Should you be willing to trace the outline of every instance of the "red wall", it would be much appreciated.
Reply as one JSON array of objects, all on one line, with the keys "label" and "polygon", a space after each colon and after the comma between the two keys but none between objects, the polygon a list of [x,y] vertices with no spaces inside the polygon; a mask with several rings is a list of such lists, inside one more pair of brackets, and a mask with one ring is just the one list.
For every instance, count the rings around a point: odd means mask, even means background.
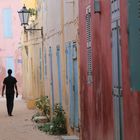
[{"label": "red wall", "polygon": [[91,88],[87,86],[86,82],[87,80],[87,74],[86,76],[87,71],[85,65],[86,64],[87,66],[87,62],[86,60],[87,56],[86,43],[86,36],[85,21],[85,17],[86,9],[85,9],[89,2],[90,1],[81,0],[80,2],[79,0],[80,15],[79,20],[79,24],[80,30],[79,28],[80,38],[80,62],[81,60],[80,68],[81,82],[80,80],[81,88],[81,92],[80,90],[81,98],[81,118],[82,138],[83,140],[86,139],[92,139],[94,135],[94,131],[92,132],[93,127],[92,127],[94,123],[93,124],[93,119],[89,119],[92,118],[93,118],[93,113],[90,111],[93,110],[93,111],[96,110],[92,108],[94,108],[93,101],[93,95],[91,90],[89,93],[89,89],[92,89],[92,85]]},{"label": "red wall", "polygon": [[[111,60],[111,30],[110,7],[110,1],[101,1],[101,14],[95,13],[97,14],[94,13],[93,0],[91,1],[93,2],[82,0],[80,0],[79,3],[80,13],[79,17],[80,39],[80,55],[81,62],[80,66],[81,78],[81,116],[82,140],[113,140],[113,131],[114,133],[113,127],[114,129],[113,122],[113,114],[112,93],[112,72],[111,67],[112,69]],[[86,27],[85,23],[86,7],[91,3],[92,26],[92,37],[93,59],[93,84],[89,86],[87,83],[87,61],[86,38]]]},{"label": "red wall", "polygon": [[121,38],[122,56],[122,61],[123,67],[122,65],[123,75],[123,89],[124,109],[123,107],[124,113],[124,139],[127,140],[140,140],[140,104],[140,93],[138,93],[130,91],[130,83],[129,70],[128,53],[128,37],[127,30],[128,32],[127,21],[127,0],[120,1],[121,3]]},{"label": "red wall", "polygon": [[[81,97],[81,140],[114,140],[114,129],[112,96],[112,61],[111,38],[111,28],[110,1],[101,1],[101,13],[94,13],[93,8],[93,0],[90,3],[90,0],[80,0],[79,3],[80,12],[79,16],[80,46],[80,56],[81,62],[80,66],[81,78],[81,87],[80,91]],[[124,140],[140,140],[140,93],[130,91],[130,85],[128,53],[128,36],[127,29],[128,31],[127,20],[127,0],[120,0],[121,10],[121,27],[120,31],[121,35],[121,41],[122,63],[122,69],[123,91],[123,108],[124,136]],[[87,83],[87,61],[86,38],[86,27],[85,23],[86,7],[91,3],[92,27],[92,37],[93,59],[93,84],[89,86]]]}]

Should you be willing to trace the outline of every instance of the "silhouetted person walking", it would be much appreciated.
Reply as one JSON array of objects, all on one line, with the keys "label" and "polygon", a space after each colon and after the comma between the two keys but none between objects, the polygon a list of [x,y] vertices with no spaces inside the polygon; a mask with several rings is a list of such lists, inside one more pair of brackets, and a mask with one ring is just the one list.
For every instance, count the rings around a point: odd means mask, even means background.
[{"label": "silhouetted person walking", "polygon": [[8,71],[8,76],[4,79],[3,83],[2,94],[2,98],[4,95],[4,91],[6,86],[6,95],[7,107],[7,111],[9,116],[12,116],[12,113],[14,104],[14,100],[15,88],[16,90],[16,97],[18,97],[18,92],[16,82],[17,84],[17,81],[15,77],[11,76],[12,72],[12,71],[10,68]]}]

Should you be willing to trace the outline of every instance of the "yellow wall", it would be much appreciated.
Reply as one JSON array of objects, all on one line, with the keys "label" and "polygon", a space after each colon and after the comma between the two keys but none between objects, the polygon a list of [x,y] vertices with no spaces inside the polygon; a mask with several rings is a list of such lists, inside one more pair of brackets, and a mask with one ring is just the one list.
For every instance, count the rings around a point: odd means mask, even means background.
[{"label": "yellow wall", "polygon": [[[66,62],[65,45],[70,41],[76,41],[78,51],[79,53],[78,36],[78,1],[74,0],[74,4],[73,2],[67,2],[64,0],[50,0],[43,1],[41,0],[36,0],[38,1],[34,3],[34,5],[37,4],[38,13],[38,17],[36,19],[31,25],[35,25],[35,28],[41,28],[43,25],[43,37],[41,36],[40,31],[37,31],[33,33],[28,33],[28,38],[29,39],[25,38],[25,34],[23,34],[24,38],[22,42],[24,47],[23,48],[23,68],[24,72],[26,75],[24,78],[25,99],[26,97],[30,102],[28,103],[28,107],[32,109],[34,99],[42,95],[48,95],[52,105],[51,83],[52,85],[51,77],[49,51],[50,46],[52,49],[52,56],[53,76],[53,80],[54,100],[55,104],[60,102],[59,95],[58,82],[59,84],[58,77],[57,58],[56,54],[57,46],[59,45],[60,46],[61,68],[62,90],[62,104],[66,113],[67,119],[67,124],[69,132],[70,134],[72,131],[72,129],[70,129],[69,121],[70,103],[70,97],[69,88],[66,84]],[[46,50],[47,62],[47,76],[45,80],[44,78],[44,56]],[[40,79],[40,64],[39,51],[40,47],[42,51],[42,79]],[[26,0],[28,6],[28,4],[33,4],[33,3],[29,0]],[[28,50],[28,55],[27,57],[25,46],[27,46]],[[78,60],[79,62],[79,57]]]},{"label": "yellow wall", "polygon": [[[68,2],[64,0],[53,0],[48,0],[45,2],[38,0],[39,6],[41,10],[39,12],[38,23],[41,25],[39,26],[43,25],[44,33],[43,41],[44,45],[44,48],[46,48],[47,56],[47,78],[45,81],[45,95],[49,95],[51,101],[52,98],[51,93],[51,79],[50,75],[51,75],[50,69],[49,54],[49,49],[51,46],[52,50],[52,56],[53,76],[54,103],[58,103],[60,102],[59,95],[58,82],[58,77],[57,70],[58,70],[57,66],[56,47],[58,45],[60,46],[61,68],[62,89],[62,103],[67,116],[67,123],[69,132],[71,133],[69,122],[70,103],[69,101],[70,99],[69,88],[66,84],[66,59],[65,48],[65,44],[70,41],[76,41],[78,47],[78,1],[74,0],[74,3]],[[79,51],[79,46],[78,49]]]},{"label": "yellow wall", "polygon": [[20,2],[24,5],[25,4],[27,8],[36,8],[36,0],[23,0]]},{"label": "yellow wall", "polygon": [[[27,104],[28,108],[34,108],[34,100],[42,95],[44,95],[44,90],[43,67],[43,62],[41,67],[42,67],[41,71],[42,75],[42,78],[40,78],[40,58],[39,53],[40,55],[40,48],[42,54],[42,39],[41,32],[39,31],[26,32],[25,34],[24,30],[21,35],[22,41],[22,51],[23,63],[23,67],[24,79],[23,77],[24,92],[23,97],[27,100]],[[22,3],[26,5],[27,8],[36,8],[36,0],[23,0]],[[34,17],[34,22],[31,21],[29,27],[26,28],[30,28],[30,26],[32,26],[36,24],[35,18]],[[33,28],[37,28],[39,27],[35,27]]]},{"label": "yellow wall", "polygon": [[[23,70],[24,76],[23,80],[24,84],[24,92],[23,97],[28,101],[30,101],[27,104],[29,108],[34,108],[33,104],[33,100],[34,100],[42,95],[44,95],[44,83],[43,78],[44,77],[40,78],[40,58],[39,53],[40,55],[40,49],[42,49],[42,40],[34,40],[35,36],[32,37],[34,37],[32,41],[24,41],[23,44],[24,44],[22,48],[23,66]],[[43,67],[42,69],[42,77],[43,75]],[[31,106],[30,104],[31,102]]]}]

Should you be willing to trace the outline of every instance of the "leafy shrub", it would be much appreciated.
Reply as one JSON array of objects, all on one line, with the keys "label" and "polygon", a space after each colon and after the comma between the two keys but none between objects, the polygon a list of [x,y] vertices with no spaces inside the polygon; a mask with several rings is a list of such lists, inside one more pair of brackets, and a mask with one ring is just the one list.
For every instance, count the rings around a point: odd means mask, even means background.
[{"label": "leafy shrub", "polygon": [[67,132],[66,125],[66,121],[65,114],[64,110],[63,110],[61,105],[60,104],[56,104],[54,108],[54,111],[52,121],[49,123],[44,124],[43,126],[39,126],[38,128],[42,131],[47,132],[52,135],[59,135],[66,134]]},{"label": "leafy shrub", "polygon": [[37,14],[37,10],[33,8],[29,8],[28,10],[29,10],[31,16],[36,16]]},{"label": "leafy shrub", "polygon": [[36,102],[35,103],[37,108],[41,111],[42,115],[46,116],[49,120],[50,118],[50,102],[48,98],[48,96],[41,96],[40,98],[36,99]]},{"label": "leafy shrub", "polygon": [[54,108],[54,112],[52,122],[52,127],[50,129],[52,134],[58,135],[59,134],[66,134],[67,132],[66,126],[66,122],[65,113],[61,105],[60,104],[56,104]]},{"label": "leafy shrub", "polygon": [[43,125],[39,125],[38,128],[40,131],[46,132],[46,133],[50,131],[50,127],[51,123],[47,123]]}]

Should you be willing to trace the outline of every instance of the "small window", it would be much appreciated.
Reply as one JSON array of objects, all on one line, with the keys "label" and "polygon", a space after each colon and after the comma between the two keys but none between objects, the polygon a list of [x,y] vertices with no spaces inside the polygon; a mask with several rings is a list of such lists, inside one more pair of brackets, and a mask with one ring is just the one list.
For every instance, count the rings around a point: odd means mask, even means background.
[{"label": "small window", "polygon": [[3,26],[4,33],[4,37],[9,38],[13,37],[12,36],[12,10],[9,8],[7,8],[3,10],[3,24],[4,28]]},{"label": "small window", "polygon": [[94,12],[96,13],[100,13],[101,12],[100,5],[100,0],[94,0]]}]

